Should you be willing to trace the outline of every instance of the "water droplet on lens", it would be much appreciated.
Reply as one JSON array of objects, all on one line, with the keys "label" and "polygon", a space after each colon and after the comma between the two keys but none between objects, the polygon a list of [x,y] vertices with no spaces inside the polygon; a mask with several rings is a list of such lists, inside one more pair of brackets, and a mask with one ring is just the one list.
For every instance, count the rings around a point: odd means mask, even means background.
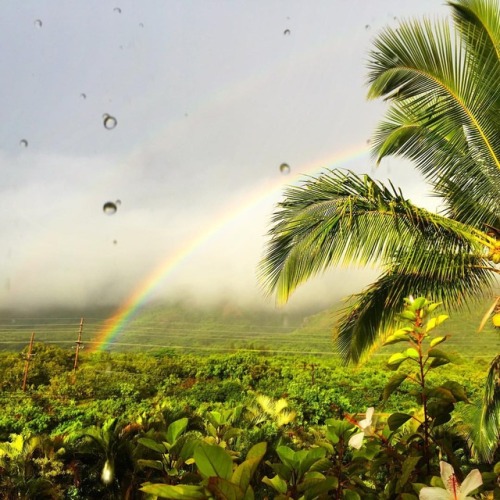
[{"label": "water droplet on lens", "polygon": [[104,114],[103,117],[103,124],[106,129],[110,130],[115,128],[117,124],[117,122],[116,118],[108,114]]},{"label": "water droplet on lens", "polygon": [[19,143],[21,145],[19,146],[26,147],[24,148],[28,147],[28,141],[26,139],[22,139],[22,141],[21,139]]},{"label": "water droplet on lens", "polygon": [[289,29],[285,29],[283,33],[285,35],[290,35],[291,33],[291,31]]},{"label": "water droplet on lens", "polygon": [[115,203],[111,202],[106,202],[103,206],[103,212],[108,215],[111,215],[117,212],[117,207]]},{"label": "water droplet on lens", "polygon": [[34,22],[34,25],[37,27],[42,27],[43,24],[41,20],[40,19],[36,19]]},{"label": "water droplet on lens", "polygon": [[122,11],[121,8],[117,7],[116,6],[113,10],[113,11],[119,13],[120,15]]},{"label": "water droplet on lens", "polygon": [[289,165],[286,163],[282,163],[279,168],[280,172],[281,173],[286,175],[290,173],[291,169]]}]

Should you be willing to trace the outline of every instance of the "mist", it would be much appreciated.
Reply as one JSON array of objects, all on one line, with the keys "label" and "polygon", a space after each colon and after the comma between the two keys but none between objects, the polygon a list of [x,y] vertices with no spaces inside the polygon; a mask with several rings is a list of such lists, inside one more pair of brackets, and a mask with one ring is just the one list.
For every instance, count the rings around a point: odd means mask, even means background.
[{"label": "mist", "polygon": [[[384,112],[384,102],[366,102],[366,59],[374,37],[384,26],[397,24],[396,15],[440,14],[444,7],[430,0],[412,6],[391,0],[376,3],[318,1],[309,9],[300,0],[283,3],[213,2],[209,10],[204,3],[148,2],[147,8],[130,1],[120,2],[120,14],[109,4],[95,0],[81,4],[56,5],[48,1],[6,2],[0,41],[7,48],[0,91],[6,98],[0,130],[0,235],[0,308],[19,310],[116,308],[142,289],[141,304],[186,298],[204,306],[227,300],[250,307],[276,308],[274,298],[266,295],[257,279],[257,267],[265,249],[271,216],[286,186],[330,168],[344,168],[394,182],[413,201],[435,209],[440,200],[428,200],[424,182],[409,164],[392,158],[375,169],[367,141]],[[335,269],[299,288],[284,308],[290,310],[326,308],[360,289],[376,276],[377,270]],[[116,118],[116,127],[107,130],[103,120],[106,113]],[[117,204],[113,215],[102,212],[106,201]],[[290,175],[283,175],[278,169],[282,162],[290,164]]]}]

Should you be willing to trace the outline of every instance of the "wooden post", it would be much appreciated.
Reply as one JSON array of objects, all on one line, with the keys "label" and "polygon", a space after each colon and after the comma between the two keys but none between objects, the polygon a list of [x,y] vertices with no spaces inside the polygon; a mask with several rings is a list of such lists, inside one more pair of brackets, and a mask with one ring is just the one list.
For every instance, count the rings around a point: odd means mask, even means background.
[{"label": "wooden post", "polygon": [[36,332],[32,332],[28,350],[25,363],[24,374],[22,386],[22,391],[26,391],[27,380],[29,368],[29,364],[32,356],[32,350],[34,341],[35,333]]},{"label": "wooden post", "polygon": [[83,329],[84,319],[82,316],[79,327],[78,338],[76,342],[75,356],[74,363],[74,371],[76,372],[77,367],[78,363],[79,350],[80,350],[82,343],[81,338]]}]

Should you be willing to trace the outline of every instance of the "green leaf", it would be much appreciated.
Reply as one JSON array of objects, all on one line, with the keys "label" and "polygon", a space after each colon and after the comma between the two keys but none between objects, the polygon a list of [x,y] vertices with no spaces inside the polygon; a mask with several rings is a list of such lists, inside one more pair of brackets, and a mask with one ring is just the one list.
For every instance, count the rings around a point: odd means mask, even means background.
[{"label": "green leaf", "polygon": [[408,337],[406,334],[402,335],[393,334],[393,335],[388,336],[384,342],[383,345],[387,345],[394,344],[394,343],[408,341]]},{"label": "green leaf", "polygon": [[412,321],[416,321],[417,317],[416,313],[410,310],[405,310],[400,314],[401,318],[406,319]]},{"label": "green leaf", "polygon": [[447,334],[446,336],[442,336],[433,338],[430,342],[430,347],[432,348],[441,343],[447,340],[448,336]]},{"label": "green leaf", "polygon": [[428,398],[435,398],[439,400],[447,403],[452,402],[452,403],[456,402],[456,400],[451,390],[448,389],[442,386],[438,386],[438,387],[431,389],[428,393]]},{"label": "green leaf", "polygon": [[419,355],[418,351],[414,348],[408,348],[405,352],[405,353],[408,358],[415,359],[415,360],[419,359]]},{"label": "green leaf", "polygon": [[443,303],[441,302],[436,302],[438,303],[433,303],[428,306],[427,309],[427,310],[429,314],[433,312]]},{"label": "green leaf", "polygon": [[444,412],[440,414],[433,419],[433,425],[434,427],[449,422],[451,419],[451,414],[449,413]]},{"label": "green leaf", "polygon": [[426,325],[426,333],[428,333],[433,330],[436,326],[437,318],[430,318]]},{"label": "green leaf", "polygon": [[147,467],[162,471],[164,470],[163,465],[163,463],[159,460],[154,460],[138,459],[137,461],[137,465],[142,468]]},{"label": "green leaf", "polygon": [[262,479],[262,482],[271,487],[276,491],[281,494],[285,494],[287,490],[287,483],[277,475],[271,479],[266,476]]},{"label": "green leaf", "polygon": [[256,458],[260,461],[264,456],[267,450],[267,442],[259,442],[251,447],[247,454],[247,459],[252,459]]},{"label": "green leaf", "polygon": [[342,495],[343,493],[343,499],[346,500],[361,500],[361,499],[360,495],[356,492],[352,490],[346,489],[344,489]]},{"label": "green leaf", "polygon": [[456,400],[468,403],[469,401],[467,395],[463,386],[457,382],[455,381],[448,381],[441,385],[447,389],[451,391]]},{"label": "green leaf", "polygon": [[169,444],[174,444],[180,435],[184,432],[187,427],[188,423],[188,418],[182,418],[171,423],[168,427],[166,437]]},{"label": "green leaf", "polygon": [[451,362],[450,356],[442,350],[433,348],[432,350],[429,350],[428,355],[429,357],[434,358],[441,358],[446,360],[449,362]]},{"label": "green leaf", "polygon": [[163,454],[167,451],[164,445],[153,440],[154,439],[146,438],[138,438],[138,443],[150,449]]},{"label": "green leaf", "polygon": [[236,485],[225,479],[218,477],[208,477],[205,481],[207,488],[211,493],[215,494],[215,497],[219,499],[230,500],[241,500],[244,496],[244,492]]},{"label": "green leaf", "polygon": [[401,475],[398,480],[396,486],[398,493],[402,490],[407,483],[412,473],[415,469],[418,463],[422,458],[419,456],[407,456],[403,463]]},{"label": "green leaf", "polygon": [[426,333],[430,332],[433,329],[441,324],[446,320],[450,317],[449,316],[444,314],[442,315],[437,316],[439,317],[432,318],[427,322],[426,329]]},{"label": "green leaf", "polygon": [[401,413],[394,413],[389,416],[387,422],[390,430],[393,431],[398,429],[402,425],[410,419],[412,418],[412,416],[407,414]]},{"label": "green leaf", "polygon": [[201,443],[195,448],[194,455],[195,462],[202,476],[207,477],[217,476],[226,479],[230,479],[232,472],[232,460],[229,454],[222,448],[216,445],[210,445],[205,443]]},{"label": "green leaf", "polygon": [[390,396],[402,383],[407,378],[408,374],[404,373],[395,373],[389,380],[386,386],[384,387],[383,396],[385,402]]},{"label": "green leaf", "polygon": [[312,500],[323,497],[322,495],[338,487],[338,479],[333,476],[328,476],[323,480],[314,484],[308,484],[308,485],[304,493],[304,500]]},{"label": "green leaf", "polygon": [[410,302],[410,307],[411,311],[416,312],[416,311],[421,309],[426,305],[427,301],[425,297],[417,297],[411,304]]},{"label": "green leaf", "polygon": [[298,476],[299,480],[309,469],[321,459],[325,457],[326,453],[326,449],[321,447],[312,448],[308,450],[304,456],[300,461],[298,469]]},{"label": "green leaf", "polygon": [[249,451],[247,455],[247,459],[237,467],[232,476],[231,481],[239,486],[245,493],[252,477],[265,454],[267,449],[267,443],[261,442],[253,446]]},{"label": "green leaf", "polygon": [[278,446],[276,451],[282,463],[288,467],[293,470],[297,470],[299,466],[299,462],[297,458],[297,454],[298,453],[286,446]]},{"label": "green leaf", "polygon": [[161,498],[166,498],[174,500],[205,500],[207,497],[204,492],[204,488],[200,486],[190,485],[177,485],[175,486],[163,484],[146,484],[139,489],[146,493],[155,495]]},{"label": "green leaf", "polygon": [[452,412],[454,407],[453,403],[445,401],[436,400],[432,400],[427,403],[427,412],[430,417],[435,418],[441,415],[448,414]]},{"label": "green leaf", "polygon": [[291,478],[293,473],[293,469],[282,463],[268,464],[270,463],[266,462],[276,474],[286,481],[289,481]]},{"label": "green leaf", "polygon": [[391,356],[387,362],[388,366],[392,368],[397,368],[401,363],[407,359],[406,355],[402,353],[396,353]]}]

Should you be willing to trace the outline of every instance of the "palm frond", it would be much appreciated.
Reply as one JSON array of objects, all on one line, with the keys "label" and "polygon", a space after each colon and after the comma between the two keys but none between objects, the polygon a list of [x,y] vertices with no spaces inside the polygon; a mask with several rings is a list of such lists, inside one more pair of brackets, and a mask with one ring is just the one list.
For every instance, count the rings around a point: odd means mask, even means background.
[{"label": "palm frond", "polygon": [[[482,255],[485,245],[491,245],[494,240],[483,232],[417,207],[407,200],[393,186],[389,188],[367,176],[360,177],[351,172],[332,171],[302,185],[288,188],[285,201],[281,203],[273,218],[274,225],[269,232],[270,237],[265,255],[260,264],[260,278],[269,292],[276,292],[278,301],[286,301],[299,284],[330,266],[338,265],[397,264],[399,271],[407,274],[430,273],[442,280],[448,280],[448,273],[455,266],[468,267],[468,254]],[[440,254],[454,257],[453,266],[443,266],[438,258]]]},{"label": "palm frond", "polygon": [[415,162],[417,167],[433,187],[434,194],[443,198],[447,207],[445,214],[461,222],[479,227],[486,223],[495,227],[500,226],[500,170],[493,166],[476,160],[471,154],[463,128],[446,130],[445,136],[443,130],[430,127],[434,116],[447,113],[437,99],[421,117],[415,108],[409,102],[398,102],[393,104],[385,118],[376,129],[373,140],[373,152],[378,163],[384,157],[390,155],[401,155]]},{"label": "palm frond", "polygon": [[413,273],[407,271],[412,267],[403,262],[405,258],[413,261],[412,251],[408,251],[406,255],[401,255],[400,263],[395,264],[374,283],[363,292],[355,296],[355,301],[341,312],[336,331],[340,353],[346,361],[358,362],[365,352],[389,333],[389,329],[397,327],[399,313],[403,310],[404,299],[411,294],[428,297],[435,301],[442,302],[447,310],[458,310],[482,299],[492,287],[493,281],[488,271],[481,266],[474,265],[477,261],[474,256],[466,257],[441,253],[428,257],[432,264],[425,266],[415,266]]},{"label": "palm frond", "polygon": [[500,17],[498,13],[500,6],[497,0],[461,0],[459,1],[449,1],[448,4],[452,7],[455,24],[465,42],[473,60],[483,62],[488,58],[490,54],[496,54],[497,59],[500,59]]}]

